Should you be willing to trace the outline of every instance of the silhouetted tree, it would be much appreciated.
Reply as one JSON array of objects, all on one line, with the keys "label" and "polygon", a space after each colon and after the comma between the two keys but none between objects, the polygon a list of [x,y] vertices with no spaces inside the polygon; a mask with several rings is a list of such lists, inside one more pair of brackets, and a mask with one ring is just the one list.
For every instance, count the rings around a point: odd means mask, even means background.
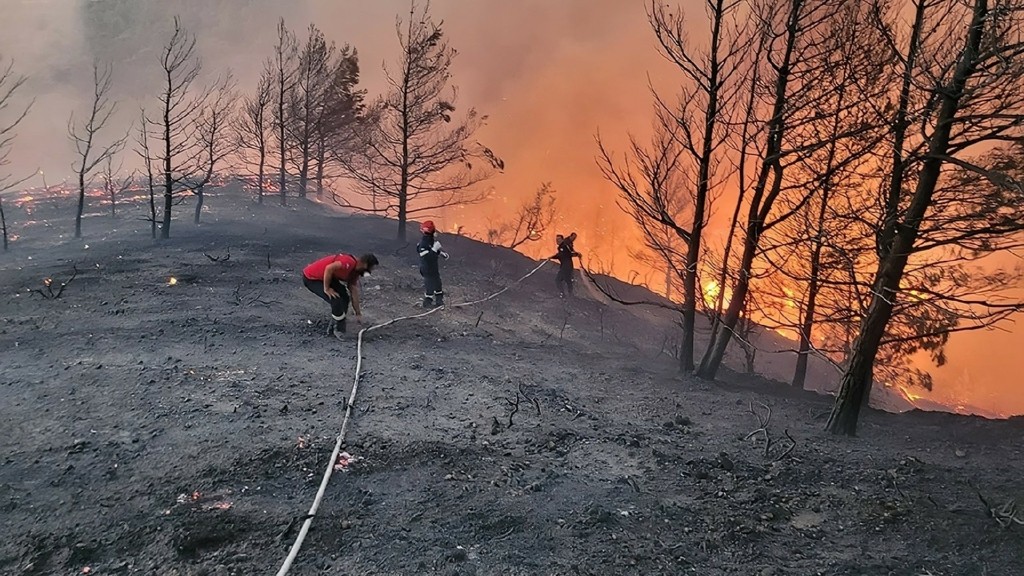
[{"label": "silhouetted tree", "polygon": [[[473,135],[486,119],[471,108],[461,120],[454,118],[456,90],[449,87],[450,69],[456,53],[447,43],[440,24],[435,24],[429,16],[429,3],[421,11],[413,2],[406,22],[396,21],[402,55],[395,69],[384,69],[389,92],[370,107],[366,120],[355,133],[363,150],[340,158],[347,176],[356,182],[360,195],[388,201],[375,211],[395,215],[398,220],[398,239],[406,238],[406,223],[410,215],[455,205],[481,201],[487,197],[485,193],[473,191],[475,185],[492,176],[495,170],[503,170],[503,162],[488,149],[473,140]],[[369,211],[373,208],[347,201],[352,208]]]},{"label": "silhouetted tree", "polygon": [[201,61],[197,53],[195,37],[181,26],[180,19],[175,18],[172,36],[162,50],[160,60],[162,75],[159,116],[155,119],[147,117],[145,121],[146,129],[153,131],[152,137],[160,142],[160,147],[152,158],[162,171],[163,203],[161,238],[169,238],[172,213],[175,195],[189,188],[189,183],[196,181],[202,148],[197,137],[198,122],[204,111],[209,95],[209,91],[197,90],[195,84],[201,69]]},{"label": "silhouetted tree", "polygon": [[299,52],[294,85],[288,110],[287,130],[289,134],[289,142],[298,176],[298,196],[304,198],[306,195],[311,165],[315,162],[318,128],[321,123],[328,94],[328,82],[329,68],[336,50],[335,44],[327,42],[323,34],[316,26],[311,24],[308,30],[307,40]]},{"label": "silhouetted tree", "polygon": [[288,149],[287,120],[287,109],[292,98],[296,74],[297,46],[295,35],[285,27],[285,20],[280,18],[277,28],[277,40],[272,58],[265,67],[266,74],[273,78],[274,106],[274,125],[278,149],[278,182],[281,205],[287,205],[287,153]]},{"label": "silhouetted tree", "polygon": [[[827,429],[836,434],[854,435],[861,406],[866,402],[874,381],[874,364],[881,348],[916,340],[941,358],[942,347],[951,332],[987,326],[1021,308],[1020,303],[992,300],[978,296],[979,289],[1007,286],[1006,272],[990,273],[986,279],[975,278],[967,264],[1004,247],[1016,245],[1024,223],[1022,188],[1010,170],[1012,164],[997,156],[993,160],[977,159],[970,153],[987,144],[1020,140],[1024,123],[1024,95],[1020,89],[1024,73],[1024,43],[1021,36],[1024,13],[1017,3],[1007,0],[973,0],[969,3],[917,0],[909,37],[905,41],[897,31],[898,12],[879,1],[874,4],[891,49],[899,61],[900,91],[893,109],[881,111],[891,123],[889,181],[876,200],[883,206],[876,236],[877,266],[871,285],[871,294]],[[907,340],[891,334],[890,319],[909,306],[924,315]],[[950,296],[949,289],[960,290],[964,296]],[[944,173],[953,185],[939,184]],[[914,276],[925,280],[923,287],[912,280]]]},{"label": "silhouetted tree", "polygon": [[154,158],[149,144],[148,121],[144,108],[140,113],[140,121],[135,138],[136,145],[135,152],[143,162],[144,168],[143,173],[147,187],[149,204],[149,215],[147,219],[151,225],[151,238],[157,238],[157,217],[156,186],[154,172]]},{"label": "silhouetted tree", "polygon": [[507,248],[514,249],[528,242],[540,240],[549,229],[555,217],[555,210],[556,192],[549,181],[541,184],[533,196],[523,202],[510,219],[503,221],[496,226],[490,228],[487,233],[487,241],[492,244],[503,246]]},{"label": "silhouetted tree", "polygon": [[272,121],[273,117],[272,106],[274,96],[272,91],[274,78],[265,70],[261,76],[254,94],[244,98],[235,127],[236,141],[235,145],[240,154],[242,163],[249,167],[255,166],[253,173],[257,180],[257,202],[262,205],[266,186],[265,182],[268,157],[270,153]]},{"label": "silhouetted tree", "polygon": [[68,122],[68,136],[75,148],[76,158],[71,167],[77,173],[78,199],[75,223],[75,237],[80,239],[82,219],[85,203],[87,181],[95,168],[106,162],[123,149],[130,133],[128,133],[104,146],[97,142],[97,136],[106,126],[117,107],[117,103],[109,99],[113,69],[108,65],[102,68],[94,61],[93,68],[93,96],[90,109],[79,126],[75,121],[73,112]]},{"label": "silhouetted tree", "polygon": [[[714,379],[744,309],[754,274],[754,265],[762,249],[762,237],[774,227],[797,213],[813,195],[805,180],[787,168],[801,158],[822,148],[826,143],[814,137],[810,128],[821,121],[815,112],[815,102],[831,99],[831,94],[819,88],[832,73],[824,64],[826,55],[835,49],[835,40],[827,32],[830,24],[851,0],[763,0],[755,3],[757,42],[764,45],[765,60],[752,65],[768,67],[761,75],[771,89],[758,96],[763,99],[762,116],[756,119],[758,144],[753,147],[757,155],[751,189],[746,195],[746,216],[742,236],[742,247],[729,303],[720,320],[720,325],[695,374],[703,379]],[[866,128],[858,125],[835,137],[840,140],[861,136]]]},{"label": "silhouetted tree", "polygon": [[235,80],[228,74],[219,81],[210,94],[205,105],[199,112],[196,122],[196,135],[200,149],[199,154],[196,180],[186,183],[196,197],[194,223],[199,224],[205,197],[205,188],[212,180],[218,167],[227,157],[235,152],[235,140],[230,130],[234,117],[237,100],[237,93],[235,89]]},{"label": "silhouetted tree", "polygon": [[15,74],[13,61],[9,62],[3,67],[3,58],[0,58],[0,225],[3,235],[3,250],[8,250],[9,240],[6,219],[2,202],[2,194],[13,189],[33,176],[17,177],[7,171],[11,149],[16,135],[15,130],[31,109],[32,103],[27,104],[19,110],[15,109],[13,115],[8,115],[10,111],[15,105],[14,99],[15,95],[28,78]]},{"label": "silhouetted tree", "polygon": [[118,200],[129,189],[134,185],[134,172],[123,179],[119,179],[118,174],[123,167],[123,162],[119,164],[116,170],[113,166],[113,156],[107,156],[101,174],[101,179],[104,192],[110,201],[111,213],[112,218],[117,218],[116,208]]}]

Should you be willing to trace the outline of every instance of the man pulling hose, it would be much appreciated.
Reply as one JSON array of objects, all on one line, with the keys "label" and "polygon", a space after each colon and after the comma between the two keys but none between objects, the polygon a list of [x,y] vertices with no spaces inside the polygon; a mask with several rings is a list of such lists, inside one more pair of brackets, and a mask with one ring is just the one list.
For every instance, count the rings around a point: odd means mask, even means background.
[{"label": "man pulling hose", "polygon": [[330,304],[332,321],[327,332],[340,339],[346,331],[346,317],[350,301],[357,320],[361,324],[361,311],[359,295],[359,279],[364,276],[369,276],[372,270],[379,262],[374,254],[366,254],[357,258],[349,254],[337,254],[321,258],[307,265],[303,271],[303,284],[312,292]]}]

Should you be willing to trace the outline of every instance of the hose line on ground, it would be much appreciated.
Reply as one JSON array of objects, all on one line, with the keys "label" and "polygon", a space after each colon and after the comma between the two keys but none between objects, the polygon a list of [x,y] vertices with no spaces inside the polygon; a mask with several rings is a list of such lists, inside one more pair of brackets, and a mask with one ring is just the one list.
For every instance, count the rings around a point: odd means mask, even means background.
[{"label": "hose line on ground", "polygon": [[[361,375],[363,338],[366,333],[386,327],[402,321],[422,318],[432,314],[444,307],[438,307],[422,313],[395,318],[360,330],[357,337],[357,358],[353,385],[346,406],[342,426],[312,505],[286,558],[276,576],[286,576],[300,550],[321,503],[345,439]],[[547,263],[546,259],[521,278],[497,292],[479,300],[451,305],[450,308],[461,308],[483,303],[495,298],[539,271]]]}]

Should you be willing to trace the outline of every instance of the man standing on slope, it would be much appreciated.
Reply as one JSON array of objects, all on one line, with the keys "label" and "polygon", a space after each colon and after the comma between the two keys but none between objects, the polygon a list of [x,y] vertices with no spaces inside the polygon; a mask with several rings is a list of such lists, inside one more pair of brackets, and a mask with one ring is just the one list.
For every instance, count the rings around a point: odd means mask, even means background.
[{"label": "man standing on slope", "polygon": [[420,230],[423,235],[416,249],[420,258],[420,273],[424,280],[424,292],[423,307],[427,308],[443,306],[443,291],[439,268],[439,256],[448,259],[449,255],[442,250],[442,246],[437,238],[435,224],[430,220],[422,222]]},{"label": "man standing on slope", "polygon": [[326,301],[331,305],[331,322],[328,329],[328,336],[332,333],[340,339],[346,330],[346,317],[350,299],[357,321],[361,323],[361,311],[359,295],[359,279],[364,276],[369,276],[372,270],[379,262],[373,254],[366,254],[357,258],[349,254],[337,254],[321,258],[307,265],[303,271],[303,283],[309,290]]},{"label": "man standing on slope", "polygon": [[558,287],[560,297],[564,298],[567,291],[569,295],[573,294],[574,271],[573,258],[577,257],[581,257],[581,254],[575,251],[573,244],[577,236],[574,231],[568,238],[561,235],[556,235],[557,252],[549,259],[558,260],[560,265],[558,274],[556,276],[556,284]]}]

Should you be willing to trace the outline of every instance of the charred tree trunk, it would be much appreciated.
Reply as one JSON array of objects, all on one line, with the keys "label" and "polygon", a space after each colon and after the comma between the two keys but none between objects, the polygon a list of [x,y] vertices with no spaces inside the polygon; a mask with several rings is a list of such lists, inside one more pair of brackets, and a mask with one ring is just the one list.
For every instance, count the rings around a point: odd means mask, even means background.
[{"label": "charred tree trunk", "polygon": [[817,298],[820,287],[819,283],[820,273],[821,243],[819,239],[816,243],[812,256],[806,305],[800,329],[797,360],[792,382],[792,386],[803,389],[805,384],[809,357],[811,346],[811,336],[815,319]]},{"label": "charred tree trunk", "polygon": [[409,74],[408,63],[404,77],[404,82],[402,100],[402,151],[401,176],[398,203],[398,240],[406,241],[406,227],[408,216],[409,157],[410,120],[409,115]]},{"label": "charred tree trunk", "polygon": [[7,252],[9,243],[8,240],[8,232],[7,230],[5,214],[2,202],[2,198],[0,198],[0,226],[2,226],[3,240],[3,250]]},{"label": "charred tree trunk", "polygon": [[987,0],[975,0],[972,19],[967,35],[966,43],[949,84],[934,92],[941,103],[937,117],[935,130],[929,139],[928,151],[922,166],[911,202],[903,219],[895,227],[895,235],[892,248],[882,260],[873,286],[871,302],[854,345],[850,363],[843,377],[840,391],[826,426],[827,430],[835,434],[855,435],[861,406],[868,400],[873,382],[873,369],[874,361],[892,313],[906,266],[913,251],[921,225],[931,204],[950,141],[951,130],[968,80],[975,72],[987,17],[989,13]]},{"label": "charred tree trunk", "polygon": [[715,339],[711,342],[696,372],[696,377],[707,380],[714,380],[727,348],[742,314],[749,288],[749,274],[757,249],[756,238],[760,233],[760,224],[754,221],[749,224],[744,243],[744,249],[739,267],[739,273],[727,308],[721,320],[720,327]]},{"label": "charred tree trunk", "polygon": [[324,133],[322,128],[318,130],[317,156],[316,165],[316,174],[315,178],[316,182],[316,194],[318,198],[322,198],[323,190],[324,165],[326,153],[326,146]]},{"label": "charred tree trunk", "polygon": [[[784,134],[787,128],[786,105],[795,51],[798,38],[803,31],[800,25],[801,14],[805,6],[804,0],[791,0],[787,21],[785,49],[779,65],[772,65],[776,73],[774,88],[772,114],[767,130],[768,138],[748,212],[743,251],[737,278],[728,307],[722,320],[720,329],[704,354],[696,373],[700,379],[713,380],[716,375],[745,306],[751,278],[753,263],[757,253],[761,236],[775,200],[780,194],[782,184],[783,168],[780,161]],[[766,193],[766,188],[770,174],[773,178],[771,190]]]},{"label": "charred tree trunk", "polygon": [[81,238],[82,220],[84,210],[85,196],[85,176],[84,171],[80,171],[78,175],[78,180],[79,190],[75,226],[75,238]]},{"label": "charred tree trunk", "polygon": [[258,204],[262,205],[263,203],[265,189],[264,185],[265,171],[265,152],[261,151],[258,166]]},{"label": "charred tree trunk", "polygon": [[170,97],[174,92],[174,88],[170,74],[168,74],[167,92],[168,96],[165,104],[163,118],[164,135],[163,139],[164,149],[164,198],[163,217],[161,231],[161,239],[169,239],[173,199],[172,147],[171,124],[171,108],[172,102]]},{"label": "charred tree trunk", "polygon": [[204,202],[204,186],[201,185],[196,188],[195,192],[196,198],[196,202],[194,216],[194,224],[200,224],[201,214]]},{"label": "charred tree trunk", "polygon": [[696,268],[699,255],[699,236],[695,232],[692,236],[688,249],[686,267],[683,278],[683,287],[682,334],[679,352],[679,370],[685,374],[691,374],[694,369],[694,351],[697,298],[696,281]]},{"label": "charred tree trunk", "polygon": [[276,66],[277,110],[277,135],[279,148],[278,169],[278,181],[281,206],[287,205],[286,166],[286,157],[287,145],[285,125],[286,119],[285,110],[286,98],[289,93],[289,66],[291,62],[291,40],[290,32],[286,29],[283,18],[279,21],[278,30],[278,43],[275,49]]},{"label": "charred tree trunk", "polygon": [[156,201],[155,186],[151,172],[149,175],[149,197],[150,211],[151,235],[153,239],[157,239],[157,214]]},{"label": "charred tree trunk", "polygon": [[694,369],[694,350],[696,315],[698,293],[697,282],[697,270],[700,258],[701,243],[710,186],[710,176],[715,148],[714,142],[719,112],[720,80],[722,64],[719,55],[721,40],[721,28],[726,8],[725,0],[718,0],[714,6],[710,47],[710,59],[707,94],[708,102],[704,112],[703,141],[699,159],[697,188],[693,206],[693,218],[688,245],[683,282],[684,297],[683,312],[683,330],[680,354],[680,368],[683,373],[692,373]]}]

